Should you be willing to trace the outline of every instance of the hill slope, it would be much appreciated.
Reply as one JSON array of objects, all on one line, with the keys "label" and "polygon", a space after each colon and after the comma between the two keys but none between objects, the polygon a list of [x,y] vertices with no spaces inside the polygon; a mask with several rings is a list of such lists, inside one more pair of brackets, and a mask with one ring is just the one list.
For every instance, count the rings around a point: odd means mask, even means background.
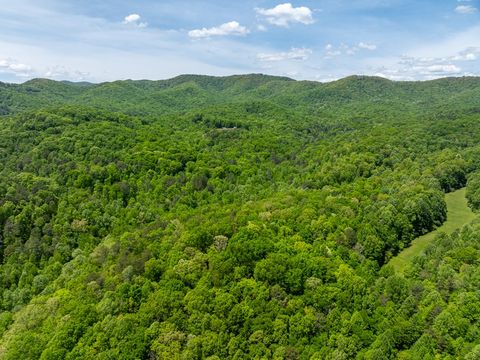
[{"label": "hill slope", "polygon": [[169,80],[153,81],[142,80],[138,81],[129,80],[98,84],[59,82],[43,79],[35,79],[19,85],[7,84],[0,86],[1,101],[0,106],[4,113],[13,113],[28,109],[63,104],[72,104],[94,106],[111,110],[155,114],[195,108],[210,105],[261,100],[293,106],[301,106],[315,110],[334,107],[340,105],[356,108],[372,104],[394,107],[401,103],[410,110],[411,105],[416,104],[416,108],[411,110],[418,110],[419,106],[423,106],[430,110],[439,106],[454,107],[459,103],[478,108],[479,104],[476,100],[480,91],[480,79],[475,77],[449,78],[424,82],[394,82],[381,78],[361,76],[354,76],[328,83],[297,81],[287,78],[253,74],[225,77],[216,77],[193,75],[183,75]]}]

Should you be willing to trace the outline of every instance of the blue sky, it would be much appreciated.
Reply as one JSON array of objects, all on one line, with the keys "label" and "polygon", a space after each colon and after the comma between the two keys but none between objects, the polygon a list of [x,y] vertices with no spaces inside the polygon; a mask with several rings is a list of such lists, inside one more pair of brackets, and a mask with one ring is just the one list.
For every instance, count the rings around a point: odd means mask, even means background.
[{"label": "blue sky", "polygon": [[425,80],[447,76],[480,75],[480,0],[378,0],[260,1],[248,0],[235,2],[184,0],[77,0],[0,0],[0,81],[21,82],[37,77],[63,80],[100,82],[121,79],[163,79],[186,73],[225,75],[249,73],[264,73],[311,80],[328,81],[354,74],[378,75],[395,80]]}]

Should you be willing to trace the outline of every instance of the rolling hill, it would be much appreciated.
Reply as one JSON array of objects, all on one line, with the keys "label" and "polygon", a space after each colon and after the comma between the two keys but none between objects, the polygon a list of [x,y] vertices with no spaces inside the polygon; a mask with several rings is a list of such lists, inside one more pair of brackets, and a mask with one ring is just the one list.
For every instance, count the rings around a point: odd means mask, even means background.
[{"label": "rolling hill", "polygon": [[[354,76],[327,84],[255,74],[224,77],[184,75],[165,81],[129,80],[98,84],[59,82],[39,78],[20,84],[0,84],[0,339],[0,359],[449,359],[477,359],[480,353],[480,295],[477,288],[480,271],[480,225],[475,221],[447,234],[440,231],[447,218],[445,194],[466,187],[466,198],[474,212],[480,209],[480,77],[450,78],[424,82],[395,82],[376,77]],[[400,272],[388,262],[419,238],[440,228],[418,255],[410,253]]]}]

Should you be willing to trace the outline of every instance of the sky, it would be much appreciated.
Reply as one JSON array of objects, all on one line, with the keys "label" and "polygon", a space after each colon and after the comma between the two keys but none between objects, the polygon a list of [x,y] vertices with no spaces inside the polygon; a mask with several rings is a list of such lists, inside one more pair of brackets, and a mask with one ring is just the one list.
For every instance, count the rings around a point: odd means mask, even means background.
[{"label": "sky", "polygon": [[17,83],[40,77],[60,80],[101,82],[128,79],[166,79],[182,74],[201,74],[223,76],[235,74],[258,73],[286,76],[301,80],[330,81],[355,74],[380,76],[394,80],[428,80],[441,77],[480,75],[480,0],[302,0],[289,2],[253,0],[234,1],[158,0],[0,0],[0,81]]}]

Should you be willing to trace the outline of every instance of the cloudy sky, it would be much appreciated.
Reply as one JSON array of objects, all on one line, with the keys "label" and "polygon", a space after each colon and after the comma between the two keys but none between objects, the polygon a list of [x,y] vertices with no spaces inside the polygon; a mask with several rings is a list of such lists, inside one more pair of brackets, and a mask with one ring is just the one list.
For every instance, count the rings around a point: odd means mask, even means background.
[{"label": "cloudy sky", "polygon": [[59,80],[102,82],[120,79],[163,79],[186,73],[217,75],[260,73],[288,76],[298,79],[329,81],[353,74],[377,75],[396,80],[429,79],[447,76],[480,75],[480,0],[303,0],[289,2],[252,0],[234,1],[160,0],[0,0],[0,82],[22,82],[35,77],[44,77]]}]

